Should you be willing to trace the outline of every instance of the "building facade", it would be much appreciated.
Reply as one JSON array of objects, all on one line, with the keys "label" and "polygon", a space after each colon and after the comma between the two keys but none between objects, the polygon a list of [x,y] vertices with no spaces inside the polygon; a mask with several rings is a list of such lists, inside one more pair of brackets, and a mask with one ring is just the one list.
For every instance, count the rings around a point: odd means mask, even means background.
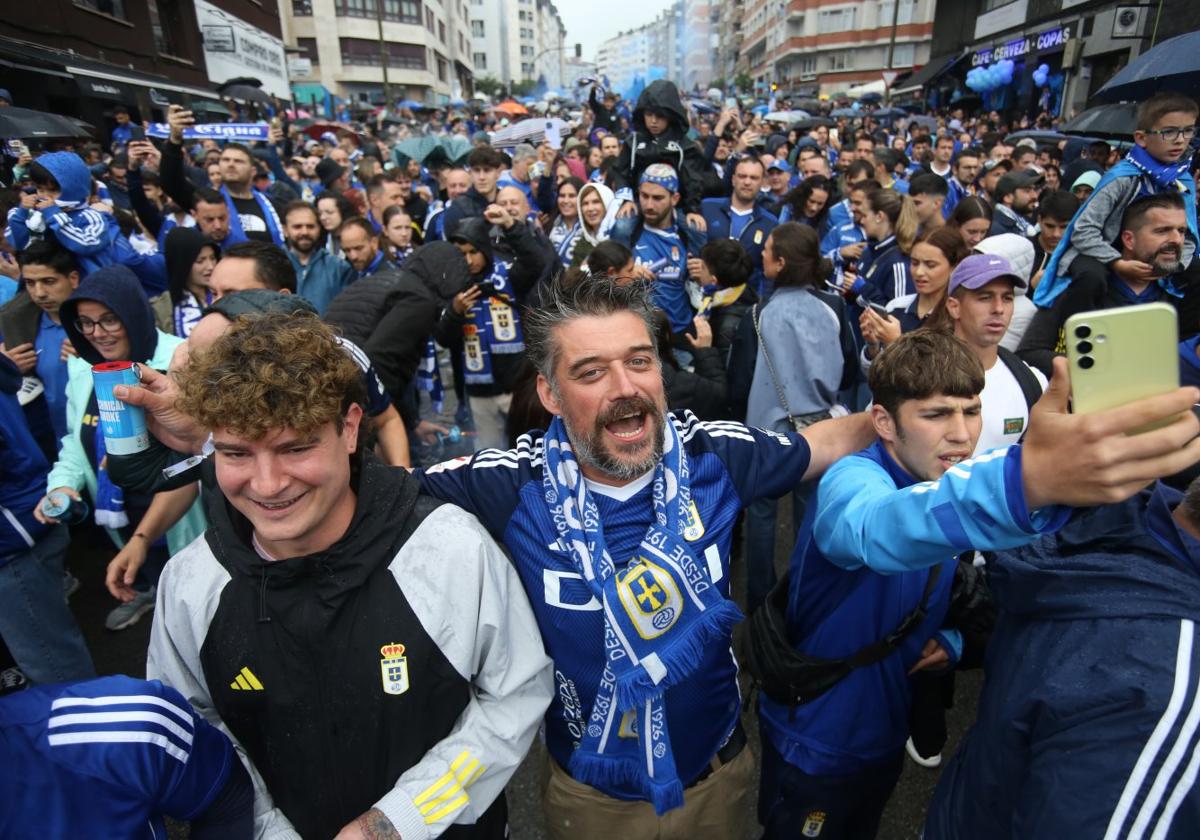
[{"label": "building facade", "polygon": [[[676,0],[655,19],[636,28],[623,32],[601,44],[597,56],[598,73],[608,77],[611,87],[624,94],[637,90],[638,83],[645,83],[658,78],[666,78],[686,89],[691,87],[686,82],[687,69],[686,52],[689,42],[687,31],[687,6],[684,0]],[[708,39],[705,35],[701,54],[706,61],[710,61]],[[707,29],[708,4],[704,3],[702,8]]]},{"label": "building facade", "polygon": [[441,0],[432,3],[419,0],[278,0],[286,41],[305,60],[291,80],[298,101],[319,104],[327,93],[360,105],[383,104],[385,80],[393,102],[405,99],[438,105],[469,96],[473,89],[468,0]]},{"label": "building facade", "polygon": [[780,95],[806,97],[843,93],[855,86],[884,81],[883,71],[907,72],[929,61],[937,0],[861,0],[857,2],[829,2],[825,0],[745,0],[741,23],[741,54],[760,94],[777,84]]},{"label": "building facade", "polygon": [[554,3],[549,0],[470,0],[470,23],[472,63],[476,75],[493,77],[511,87],[514,83],[543,80],[548,89],[557,89],[562,86],[565,29]]},{"label": "building facade", "polygon": [[192,4],[165,0],[76,0],[67,4],[5,3],[0,20],[0,86],[11,90],[16,105],[80,117],[96,127],[105,138],[113,125],[112,110],[119,104],[129,109],[135,120],[163,120],[167,106],[173,102],[192,106],[202,119],[228,118],[229,112],[221,102],[216,86],[234,77],[252,77],[261,81],[264,90],[289,99],[280,19],[274,4],[259,5],[233,0],[197,0]]},{"label": "building facade", "polygon": [[[1152,38],[1159,40],[1200,27],[1200,4],[1189,2],[1173,3],[1164,1],[1161,16],[1156,6],[1109,0],[962,0],[937,18],[932,49],[941,72],[926,82],[920,94],[937,106],[968,97],[982,98],[982,106],[1004,112],[1070,116],[1095,103],[1091,97],[1116,73],[1149,46]],[[1002,59],[1011,59],[1015,66],[1012,83],[977,97],[965,88],[965,76],[972,67],[985,66]],[[1034,83],[1033,72],[1044,63],[1050,69],[1048,85],[1040,87]]]}]

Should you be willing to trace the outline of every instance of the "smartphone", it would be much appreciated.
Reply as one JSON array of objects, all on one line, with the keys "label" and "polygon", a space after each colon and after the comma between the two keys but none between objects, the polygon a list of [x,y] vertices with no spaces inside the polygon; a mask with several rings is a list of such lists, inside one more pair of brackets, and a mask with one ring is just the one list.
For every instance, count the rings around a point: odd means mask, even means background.
[{"label": "smartphone", "polygon": [[888,319],[892,317],[886,308],[882,305],[868,300],[859,294],[854,302],[861,308],[871,310],[881,317]]},{"label": "smartphone", "polygon": [[145,141],[145,129],[140,125],[132,125],[131,128],[131,136],[130,134],[131,141]]},{"label": "smartphone", "polygon": [[[1179,388],[1178,335],[1177,315],[1174,308],[1164,302],[1077,313],[1066,320],[1063,333],[1070,369],[1073,413],[1090,413],[1110,409]],[[1169,420],[1138,429],[1135,433],[1146,432],[1173,421]]]},{"label": "smartphone", "polygon": [[496,287],[492,282],[484,280],[486,281],[479,281],[474,284],[480,291],[482,297],[488,297],[496,293]]}]

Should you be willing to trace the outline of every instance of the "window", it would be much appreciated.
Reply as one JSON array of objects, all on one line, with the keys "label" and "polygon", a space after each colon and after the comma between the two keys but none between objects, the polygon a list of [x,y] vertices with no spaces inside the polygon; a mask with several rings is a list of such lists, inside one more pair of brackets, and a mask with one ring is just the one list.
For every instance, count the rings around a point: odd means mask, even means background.
[{"label": "window", "polygon": [[428,7],[425,11],[425,24],[428,31],[432,34],[435,32],[435,28],[434,23],[435,19],[432,11]]},{"label": "window", "polygon": [[183,41],[180,35],[180,14],[176,0],[152,0],[148,5],[156,52],[162,55],[179,57],[183,55],[182,49]]},{"label": "window", "polygon": [[478,70],[487,70],[487,55],[483,52],[475,52],[473,55],[473,61],[474,67]]},{"label": "window", "polygon": [[818,34],[831,33],[851,30],[855,29],[856,8],[852,7],[846,8],[820,11],[818,19]]},{"label": "window", "polygon": [[[383,0],[383,17],[386,21],[412,24],[420,22],[420,15],[421,5],[419,0]],[[335,0],[335,9],[338,16],[374,19],[378,16],[378,9],[376,0]]]},{"label": "window", "polygon": [[849,52],[838,52],[829,55],[829,70],[834,71],[844,70],[853,68],[853,54]]},{"label": "window", "polygon": [[[881,27],[891,27],[893,16],[896,12],[893,0],[880,0],[876,26]],[[900,0],[897,21],[898,25],[908,24],[913,22],[916,0]]]},{"label": "window", "polygon": [[311,0],[292,0],[292,11],[294,16],[312,16],[312,5]]},{"label": "window", "polygon": [[459,52],[465,54],[467,50],[463,35],[460,31],[458,34],[458,48]]},{"label": "window", "polygon": [[438,27],[438,33],[439,39],[442,43],[446,43],[446,30],[444,22],[439,20],[437,25]]},{"label": "window", "polygon": [[524,79],[529,79],[533,77],[534,68],[532,63],[523,62],[521,65],[521,71]]},{"label": "window", "polygon": [[485,37],[485,31],[484,22],[481,20],[471,20],[471,33],[474,38],[481,38]]},{"label": "window", "polygon": [[984,0],[984,6],[983,10],[986,12],[1007,5],[1017,0]]},{"label": "window", "polygon": [[319,64],[317,42],[316,38],[298,38],[297,43],[302,55],[311,61],[314,65]]},{"label": "window", "polygon": [[[342,63],[346,65],[359,66],[381,66],[380,44],[377,40],[352,38],[339,38]],[[389,67],[424,70],[427,66],[425,50],[421,45],[417,45],[392,42],[386,42]]]},{"label": "window", "polygon": [[533,30],[528,28],[520,28],[520,37],[526,39],[533,39]]},{"label": "window", "polygon": [[448,61],[439,55],[436,58],[438,76],[440,81],[444,82],[448,81]]},{"label": "window", "polygon": [[814,74],[817,72],[817,58],[814,56],[804,56],[798,63],[797,68],[797,72],[803,75]]},{"label": "window", "polygon": [[534,52],[532,46],[521,46],[521,57],[532,57]]},{"label": "window", "polygon": [[894,49],[891,67],[895,68],[912,67],[915,62],[915,44],[907,43],[909,44],[896,44]]},{"label": "window", "polygon": [[75,5],[111,16],[123,20],[127,20],[124,0],[75,0]]}]

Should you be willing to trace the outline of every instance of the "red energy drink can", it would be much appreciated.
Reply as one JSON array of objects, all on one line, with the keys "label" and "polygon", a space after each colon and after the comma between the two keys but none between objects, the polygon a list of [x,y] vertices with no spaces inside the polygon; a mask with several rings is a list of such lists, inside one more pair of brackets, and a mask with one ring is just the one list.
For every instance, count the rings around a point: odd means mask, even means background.
[{"label": "red energy drink can", "polygon": [[139,387],[140,381],[136,364],[128,361],[103,362],[92,367],[93,378],[106,452],[117,455],[135,454],[149,448],[149,436],[144,412],[142,408],[125,404],[113,396],[113,388],[118,385]]}]

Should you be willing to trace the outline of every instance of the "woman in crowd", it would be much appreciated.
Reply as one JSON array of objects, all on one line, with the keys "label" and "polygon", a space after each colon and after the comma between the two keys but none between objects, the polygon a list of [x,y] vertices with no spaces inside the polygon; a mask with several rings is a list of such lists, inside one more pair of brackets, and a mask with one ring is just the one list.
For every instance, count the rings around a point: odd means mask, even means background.
[{"label": "woman in crowd", "polygon": [[781,199],[778,208],[779,222],[794,221],[819,230],[823,227],[833,189],[832,181],[824,176],[816,175],[804,180]]},{"label": "woman in crowd", "polygon": [[610,187],[600,183],[586,183],[578,192],[577,223],[569,235],[565,238],[557,249],[564,267],[576,267],[582,265],[596,246],[607,239],[619,206]]},{"label": "woman in crowd", "polygon": [[391,206],[385,209],[382,219],[383,228],[381,242],[389,258],[397,267],[402,266],[405,260],[421,243],[420,236],[413,220],[402,206]]},{"label": "woman in crowd", "polygon": [[586,168],[589,175],[597,170],[601,165],[603,158],[602,152],[599,146],[594,145],[589,147],[586,162]]},{"label": "woman in crowd", "polygon": [[341,256],[342,252],[337,237],[337,232],[343,221],[357,215],[353,203],[337,192],[327,190],[319,194],[316,198],[315,204],[317,209],[319,223],[324,233],[324,248],[336,256]]},{"label": "woman in crowd", "polygon": [[578,195],[585,183],[582,179],[572,176],[562,180],[558,185],[555,210],[548,216],[543,229],[556,249],[570,236],[579,219]]},{"label": "woman in crowd", "polygon": [[842,282],[852,288],[860,277],[875,287],[872,299],[878,300],[878,292],[883,291],[885,301],[909,293],[912,287],[909,260],[919,225],[912,199],[889,188],[872,190],[866,197],[867,206],[861,225],[870,244],[856,272],[846,271]]},{"label": "woman in crowd", "polygon": [[890,315],[887,319],[869,308],[863,311],[859,321],[865,344],[863,352],[864,366],[868,365],[882,348],[893,342],[903,333],[910,332],[928,323],[935,312],[943,309],[950,276],[955,266],[970,253],[960,233],[947,225],[921,235],[912,248],[911,273],[916,293],[894,298],[886,307]]},{"label": "woman in crowd", "polygon": [[981,198],[976,196],[967,196],[958,203],[947,221],[947,226],[957,230],[961,235],[968,249],[972,249],[989,234],[993,214],[991,206]]},{"label": "woman in crowd", "polygon": [[[814,229],[793,221],[777,226],[767,238],[763,253],[763,272],[776,289],[767,303],[753,306],[748,329],[743,327],[730,358],[731,399],[736,408],[744,401],[746,424],[781,433],[797,431],[832,414],[839,391],[848,386],[854,363],[854,342],[842,297],[822,290],[823,280],[832,273],[830,262],[820,257],[818,237]],[[752,610],[763,600],[775,582],[774,564],[776,501],[760,500],[749,507],[747,526],[748,609]],[[798,529],[803,510],[802,490],[793,494],[793,525]]]},{"label": "woman in crowd", "polygon": [[175,227],[170,230],[164,241],[164,253],[168,283],[167,291],[150,299],[157,329],[180,338],[187,338],[195,324],[199,321],[203,310],[212,302],[213,297],[209,285],[209,280],[220,256],[220,246],[207,238],[197,228]]},{"label": "woman in crowd", "polygon": [[[148,496],[122,493],[108,478],[105,441],[90,367],[103,362],[133,361],[164,372],[182,339],[155,329],[153,312],[136,276],[125,266],[115,265],[100,269],[84,279],[60,309],[61,322],[77,354],[68,360],[67,409],[68,433],[63,437],[59,456],[47,478],[48,495],[60,492],[81,503],[81,491],[86,491],[96,524],[106,528],[119,553],[110,561],[106,583],[113,594],[124,602],[109,613],[105,623],[108,630],[120,630],[132,625],[153,607],[158,576],[168,558],[205,531],[205,520],[198,502],[198,484]],[[40,501],[33,515],[48,523]]]}]

